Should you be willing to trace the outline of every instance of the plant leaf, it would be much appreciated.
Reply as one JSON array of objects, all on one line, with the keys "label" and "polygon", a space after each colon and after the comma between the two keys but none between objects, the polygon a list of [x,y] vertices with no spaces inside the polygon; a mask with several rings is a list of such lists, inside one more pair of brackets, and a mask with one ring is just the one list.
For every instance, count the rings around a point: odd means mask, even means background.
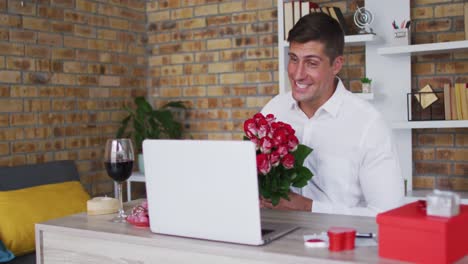
[{"label": "plant leaf", "polygon": [[299,144],[297,148],[293,153],[295,160],[295,167],[302,166],[303,166],[304,162],[307,157],[312,151],[313,150],[309,147],[305,145],[301,144]]},{"label": "plant leaf", "polygon": [[175,101],[173,102],[169,102],[162,106],[161,108],[171,108],[169,107],[176,108],[185,109],[187,108],[184,102],[182,101]]},{"label": "plant leaf", "polygon": [[137,111],[140,111],[144,113],[149,113],[154,110],[153,109],[151,105],[143,96],[138,96],[140,97],[136,97],[134,101],[137,107]]}]

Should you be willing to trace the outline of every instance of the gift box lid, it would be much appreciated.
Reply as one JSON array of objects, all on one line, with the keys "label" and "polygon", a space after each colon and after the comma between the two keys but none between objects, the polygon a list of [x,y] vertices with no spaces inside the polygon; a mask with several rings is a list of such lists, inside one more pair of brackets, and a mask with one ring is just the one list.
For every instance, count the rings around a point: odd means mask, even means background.
[{"label": "gift box lid", "polygon": [[420,200],[379,214],[377,216],[377,224],[397,226],[407,228],[412,228],[422,230],[434,231],[435,230],[442,231],[452,222],[460,221],[460,218],[468,218],[468,205],[460,205],[460,214],[449,218],[445,217],[430,216],[426,215],[425,201]]}]

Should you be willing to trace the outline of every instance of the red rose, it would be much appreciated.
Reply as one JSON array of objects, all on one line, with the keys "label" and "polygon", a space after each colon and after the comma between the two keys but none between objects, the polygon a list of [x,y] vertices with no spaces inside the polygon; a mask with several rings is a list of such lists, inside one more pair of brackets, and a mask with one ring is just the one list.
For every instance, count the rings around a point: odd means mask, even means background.
[{"label": "red rose", "polygon": [[270,126],[266,119],[262,119],[257,123],[258,131],[258,136],[259,138],[263,138],[263,137],[267,136],[270,130]]},{"label": "red rose", "polygon": [[271,125],[276,119],[273,114],[267,114],[265,118],[267,122]]},{"label": "red rose", "polygon": [[273,167],[275,167],[279,165],[280,161],[280,155],[276,149],[275,151],[273,151],[270,155],[270,162]]},{"label": "red rose", "polygon": [[287,153],[288,155],[288,148],[286,144],[281,144],[283,145],[279,145],[277,149],[278,153],[281,156],[279,157],[284,157]]},{"label": "red rose", "polygon": [[244,131],[247,137],[251,139],[257,136],[258,132],[257,126],[254,119],[247,119],[244,123]]},{"label": "red rose", "polygon": [[277,129],[273,131],[273,140],[275,145],[277,145],[286,144],[288,141],[287,135],[285,130],[281,128],[277,128]]},{"label": "red rose", "polygon": [[253,117],[253,118],[257,124],[261,121],[259,120],[265,120],[265,118],[263,114],[261,113],[256,113]]},{"label": "red rose", "polygon": [[299,143],[297,138],[294,134],[290,134],[288,137],[288,147],[289,151],[293,152],[294,151],[296,150]]},{"label": "red rose", "polygon": [[294,167],[294,162],[295,160],[293,155],[289,153],[282,158],[281,162],[283,166],[287,169],[290,169]]},{"label": "red rose", "polygon": [[261,153],[256,156],[257,164],[258,171],[262,174],[265,175],[269,173],[271,169],[271,165],[267,154],[265,154]]},{"label": "red rose", "polygon": [[260,150],[262,153],[266,153],[266,154],[270,153],[273,147],[273,143],[271,139],[267,137],[262,137],[259,144],[260,146]]}]

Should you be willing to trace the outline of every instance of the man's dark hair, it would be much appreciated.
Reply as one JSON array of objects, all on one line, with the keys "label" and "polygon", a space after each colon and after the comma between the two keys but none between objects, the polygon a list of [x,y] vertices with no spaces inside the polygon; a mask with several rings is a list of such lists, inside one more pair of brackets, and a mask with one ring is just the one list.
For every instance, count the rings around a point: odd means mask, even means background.
[{"label": "man's dark hair", "polygon": [[310,14],[303,16],[294,26],[289,32],[287,40],[289,43],[296,42],[302,44],[311,41],[318,41],[324,44],[325,49],[325,53],[329,58],[331,64],[335,59],[337,57],[343,55],[344,43],[344,34],[339,22],[328,15],[323,13],[310,13]]}]

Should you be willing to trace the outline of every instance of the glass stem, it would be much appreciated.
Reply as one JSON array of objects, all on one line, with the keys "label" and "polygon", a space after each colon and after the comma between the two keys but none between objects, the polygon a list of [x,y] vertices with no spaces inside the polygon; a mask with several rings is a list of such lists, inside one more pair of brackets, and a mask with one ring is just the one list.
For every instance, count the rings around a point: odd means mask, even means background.
[{"label": "glass stem", "polygon": [[123,198],[122,189],[122,182],[120,182],[117,184],[118,190],[119,208],[118,214],[118,218],[125,218],[126,216],[123,207],[122,196]]}]

